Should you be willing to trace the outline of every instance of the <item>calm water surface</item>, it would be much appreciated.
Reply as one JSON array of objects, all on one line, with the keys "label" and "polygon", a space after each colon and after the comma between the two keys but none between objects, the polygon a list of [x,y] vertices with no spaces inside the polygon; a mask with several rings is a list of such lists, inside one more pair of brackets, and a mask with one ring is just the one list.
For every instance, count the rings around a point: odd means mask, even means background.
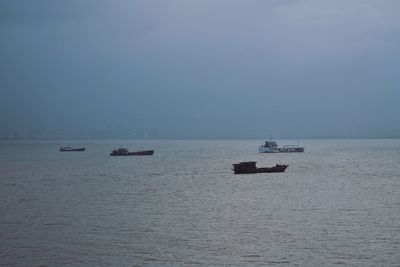
[{"label": "calm water surface", "polygon": [[[257,149],[263,140],[220,140],[216,141],[90,141],[0,142],[0,264],[7,266],[267,266],[400,266],[400,140],[308,140],[301,142],[306,148],[305,153],[279,154],[258,154]],[[245,175],[233,175],[231,163],[254,159],[260,167],[284,163],[290,165],[285,173]],[[107,154],[122,143],[132,150],[143,147],[156,149],[153,157],[111,157]],[[87,146],[86,152],[66,153],[57,152],[60,145]],[[291,142],[282,140],[281,144]]]}]

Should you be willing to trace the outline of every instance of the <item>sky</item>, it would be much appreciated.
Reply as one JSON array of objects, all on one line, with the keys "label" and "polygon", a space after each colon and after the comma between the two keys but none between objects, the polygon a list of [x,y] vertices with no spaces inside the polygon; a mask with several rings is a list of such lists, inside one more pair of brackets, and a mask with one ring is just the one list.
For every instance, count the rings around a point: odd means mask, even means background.
[{"label": "sky", "polygon": [[29,137],[91,138],[102,137],[129,137],[141,129],[150,129],[157,138],[262,138],[272,136],[276,138],[321,138],[340,137],[383,138],[400,137],[400,15],[400,0],[332,0],[229,0],[113,1],[91,0],[47,1],[1,0],[0,6],[0,136],[6,137],[15,131],[22,131]]}]

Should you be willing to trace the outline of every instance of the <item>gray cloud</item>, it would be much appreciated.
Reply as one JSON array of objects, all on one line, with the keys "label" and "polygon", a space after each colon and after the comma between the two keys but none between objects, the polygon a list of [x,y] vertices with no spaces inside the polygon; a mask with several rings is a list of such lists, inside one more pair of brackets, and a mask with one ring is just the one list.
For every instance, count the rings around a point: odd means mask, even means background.
[{"label": "gray cloud", "polygon": [[111,1],[2,1],[0,17],[0,58],[0,88],[2,96],[0,100],[0,121],[3,129],[23,128],[33,133],[47,129],[77,136],[109,127],[122,127],[134,129],[156,128],[162,137],[259,137],[273,135],[286,137],[349,136],[392,137],[400,135],[397,116],[400,111],[396,101],[400,96],[397,69],[400,61],[398,1],[372,1]]}]

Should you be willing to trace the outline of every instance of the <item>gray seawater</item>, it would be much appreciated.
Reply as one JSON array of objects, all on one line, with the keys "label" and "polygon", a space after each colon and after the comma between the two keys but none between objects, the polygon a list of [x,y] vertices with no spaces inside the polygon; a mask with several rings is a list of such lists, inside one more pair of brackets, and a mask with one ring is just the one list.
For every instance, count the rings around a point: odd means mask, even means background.
[{"label": "gray seawater", "polygon": [[[0,142],[0,264],[8,266],[275,266],[400,266],[400,140],[305,140],[301,142],[306,148],[305,153],[279,154],[258,154],[257,149],[263,140],[163,141],[80,141]],[[286,173],[242,175],[233,175],[231,163],[246,160],[258,161],[258,166],[271,166],[277,163],[286,163],[290,165]],[[107,154],[121,143],[132,149],[153,148],[157,151],[153,157],[111,157]],[[60,153],[57,148],[62,145],[84,145],[88,151],[79,153]]]}]

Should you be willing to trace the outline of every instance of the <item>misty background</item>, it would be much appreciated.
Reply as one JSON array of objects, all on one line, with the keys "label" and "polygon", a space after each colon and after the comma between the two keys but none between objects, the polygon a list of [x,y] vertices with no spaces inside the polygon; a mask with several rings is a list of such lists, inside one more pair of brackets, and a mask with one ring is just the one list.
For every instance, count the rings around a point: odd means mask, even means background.
[{"label": "misty background", "polygon": [[383,138],[400,137],[400,87],[400,1],[346,0],[330,1],[303,0],[239,1],[226,0],[212,1],[77,1],[21,1],[1,0],[0,6],[0,138],[16,139],[35,138],[268,138],[303,138],[354,137]]}]

